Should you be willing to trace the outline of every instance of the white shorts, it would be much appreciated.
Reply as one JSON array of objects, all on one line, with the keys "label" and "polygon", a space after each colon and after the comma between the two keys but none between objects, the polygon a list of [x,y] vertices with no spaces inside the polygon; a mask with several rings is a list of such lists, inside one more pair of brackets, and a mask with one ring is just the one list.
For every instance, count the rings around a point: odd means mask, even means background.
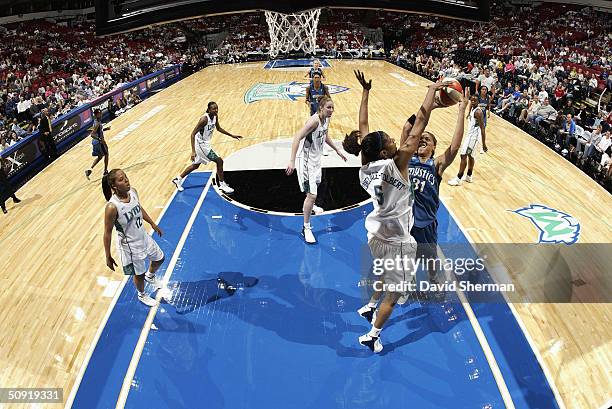
[{"label": "white shorts", "polygon": [[[416,257],[417,243],[414,241],[405,242],[396,244],[385,241],[373,236],[368,239],[368,244],[375,263],[374,273],[380,281],[387,285],[406,286],[404,290],[392,291],[395,292],[406,293],[408,289],[406,285],[413,280],[416,271],[413,263]],[[384,261],[393,259],[393,263],[389,262]],[[375,260],[383,260],[379,263]],[[396,262],[399,257],[400,262]]]},{"label": "white shorts", "polygon": [[195,151],[196,155],[194,159],[193,164],[207,164],[212,161],[215,161],[219,156],[214,152],[210,146],[206,147],[202,147],[196,143],[195,147]]},{"label": "white shorts", "polygon": [[476,147],[480,138],[480,132],[476,133],[478,134],[468,135],[463,141],[459,153],[461,155],[469,155],[473,157],[476,149]]},{"label": "white shorts", "polygon": [[321,168],[320,164],[316,166],[312,166],[311,164],[306,162],[299,156],[296,161],[296,170],[301,191],[305,193],[310,193],[317,196],[318,187],[321,182],[322,174]]},{"label": "white shorts", "polygon": [[145,236],[145,241],[144,245],[145,249],[144,253],[140,252],[135,256],[126,245],[119,245],[119,252],[123,268],[124,274],[129,275],[143,275],[148,269],[147,259],[153,262],[158,262],[164,259],[164,253],[152,237],[147,233]]}]

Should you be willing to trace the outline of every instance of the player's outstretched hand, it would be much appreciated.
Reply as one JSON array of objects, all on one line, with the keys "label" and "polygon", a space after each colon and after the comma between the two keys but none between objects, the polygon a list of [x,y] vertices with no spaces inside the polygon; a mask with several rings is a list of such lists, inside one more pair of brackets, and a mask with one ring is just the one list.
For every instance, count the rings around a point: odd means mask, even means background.
[{"label": "player's outstretched hand", "polygon": [[344,161],[346,162],[347,160],[346,156],[340,151],[338,149],[337,153],[340,157]]},{"label": "player's outstretched hand", "polygon": [[463,94],[462,99],[459,104],[459,110],[464,112],[470,103],[471,92],[469,87],[466,87]]},{"label": "player's outstretched hand", "polygon": [[359,70],[355,70],[354,72],[356,77],[364,89],[369,91],[371,89],[372,85],[372,80],[366,81],[364,74]]},{"label": "player's outstretched hand", "polygon": [[243,138],[242,136],[238,135],[233,135],[232,138],[239,140]]},{"label": "player's outstretched hand", "polygon": [[153,225],[152,226],[153,229],[161,238],[163,234],[163,232],[159,227],[159,226],[155,224]]},{"label": "player's outstretched hand", "polygon": [[114,271],[115,270],[114,267],[118,265],[117,264],[113,258],[111,257],[113,256],[108,256],[106,259],[106,264],[110,269]]},{"label": "player's outstretched hand", "polygon": [[295,168],[295,163],[292,161],[290,161],[286,169],[286,173],[287,175],[291,175],[293,172]]}]

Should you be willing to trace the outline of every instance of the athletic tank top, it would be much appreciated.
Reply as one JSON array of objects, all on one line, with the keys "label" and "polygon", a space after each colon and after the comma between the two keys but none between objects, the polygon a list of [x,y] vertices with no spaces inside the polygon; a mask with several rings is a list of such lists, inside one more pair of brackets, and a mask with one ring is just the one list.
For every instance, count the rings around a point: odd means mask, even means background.
[{"label": "athletic tank top", "polygon": [[488,96],[484,97],[486,98],[481,98],[480,94],[478,97],[479,105],[478,105],[481,109],[484,115],[485,114],[486,115],[489,104],[490,101]]},{"label": "athletic tank top", "polygon": [[109,201],[117,208],[117,218],[114,224],[117,231],[118,245],[124,252],[131,254],[134,259],[141,259],[146,257],[146,246],[145,235],[147,234],[143,226],[143,218],[138,196],[134,190],[130,189],[129,194],[130,200],[128,203],[122,202],[114,193]]},{"label": "athletic tank top", "polygon": [[322,76],[322,70],[319,66],[319,68],[316,68],[312,67],[311,69],[310,67],[309,75],[310,79],[313,79],[315,74],[316,73],[317,73]]},{"label": "athletic tank top", "polygon": [[207,124],[201,128],[199,130],[195,137],[196,137],[196,143],[202,148],[209,148],[211,145],[211,141],[212,137],[216,124],[217,117],[211,118],[207,112],[206,114],[207,120]]},{"label": "athletic tank top", "polygon": [[319,105],[319,99],[323,96],[325,95],[325,91],[323,83],[322,82],[319,89],[315,89],[313,81],[311,81],[309,91],[310,95],[310,99],[311,111],[312,112],[314,113],[318,111]]},{"label": "athletic tank top", "polygon": [[300,151],[300,157],[303,158],[305,164],[309,167],[321,167],[321,160],[323,149],[327,135],[329,123],[329,118],[326,118],[324,122],[321,122],[318,112],[312,116],[317,118],[318,124],[317,128],[310,133],[303,139]]},{"label": "athletic tank top", "polygon": [[101,122],[100,122],[96,119],[94,119],[93,127],[95,128],[97,125],[96,136],[99,140],[101,140],[103,139],[103,126]]},{"label": "athletic tank top", "polygon": [[480,107],[478,107],[471,110],[468,118],[467,137],[467,138],[478,137],[480,134],[481,130],[477,120],[475,118],[475,114],[476,110],[480,109]]},{"label": "athletic tank top", "polygon": [[393,159],[384,159],[369,163],[361,167],[359,172],[360,184],[372,197],[374,209],[366,218],[365,226],[369,236],[374,236],[382,240],[393,243],[415,242],[410,233],[413,223],[413,210],[414,194],[411,184],[402,176]]},{"label": "athletic tank top", "polygon": [[433,157],[422,163],[416,155],[412,157],[409,166],[409,172],[410,180],[414,188],[414,192],[415,200],[413,209],[414,215],[414,225],[419,228],[424,228],[436,220],[436,216],[439,206],[439,190],[440,178],[438,177]]}]

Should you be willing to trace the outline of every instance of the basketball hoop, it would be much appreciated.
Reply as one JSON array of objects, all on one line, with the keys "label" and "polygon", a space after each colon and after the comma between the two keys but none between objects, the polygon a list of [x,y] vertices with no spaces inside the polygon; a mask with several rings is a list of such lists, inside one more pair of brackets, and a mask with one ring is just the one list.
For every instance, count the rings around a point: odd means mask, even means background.
[{"label": "basketball hoop", "polygon": [[270,43],[270,57],[274,58],[280,53],[287,53],[291,51],[302,51],[306,53],[314,54],[316,45],[316,35],[318,22],[321,9],[314,9],[298,13],[286,14],[270,11],[265,11],[266,20],[268,24],[271,42]]}]

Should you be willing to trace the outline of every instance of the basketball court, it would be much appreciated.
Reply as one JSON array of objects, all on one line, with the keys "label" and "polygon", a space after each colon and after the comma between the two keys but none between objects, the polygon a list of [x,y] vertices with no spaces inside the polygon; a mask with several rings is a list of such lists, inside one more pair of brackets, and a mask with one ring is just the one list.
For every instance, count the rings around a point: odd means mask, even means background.
[{"label": "basketball court", "polygon": [[[562,299],[509,303],[506,294],[498,293],[486,302],[460,290],[447,292],[441,300],[415,297],[395,309],[383,333],[384,353],[375,355],[356,341],[371,326],[355,312],[370,297],[363,280],[371,268],[364,221],[373,204],[359,190],[357,156],[344,163],[332,152],[322,158],[330,183],[327,211],[311,219],[319,244],[308,247],[301,237],[301,199],[295,175],[284,176],[292,138],[310,115],[304,102],[305,76],[311,59],[210,66],[157,93],[112,122],[107,136],[113,168],[124,169],[147,211],[165,233],[155,238],[167,257],[157,274],[164,279],[161,304],[150,309],[139,302],[134,285],[120,272],[106,268],[102,243],[104,199],[99,177],[87,182],[82,173],[90,161],[90,141],[82,141],[20,189],[23,202],[0,227],[0,245],[12,254],[0,259],[2,291],[0,302],[7,307],[0,321],[4,336],[0,348],[2,385],[63,387],[65,407],[80,408],[412,408],[608,408],[611,397],[610,295],[609,258],[594,258],[575,268],[568,257],[569,276],[558,277],[567,286]],[[484,246],[523,243],[533,250],[556,242],[560,247],[609,243],[612,224],[604,216],[612,211],[609,193],[539,141],[493,114],[487,124],[488,153],[478,156],[474,182],[451,188],[445,182],[457,173],[459,159],[447,170],[441,186],[438,234],[442,252],[467,257]],[[382,129],[398,140],[405,120],[418,109],[431,82],[384,61],[321,60],[336,109],[328,132],[337,145],[357,125],[361,88],[352,71],[359,69],[373,82],[369,109],[370,129]],[[202,167],[187,178],[184,192],[177,192],[170,180],[190,162],[190,133],[210,100],[218,103],[221,127],[244,138],[240,142],[216,132],[212,143],[225,162],[226,178],[237,192],[228,197],[219,190],[213,166]],[[434,110],[427,129],[435,134],[442,150],[451,142],[458,107]],[[500,260],[505,275],[528,293],[530,285],[513,260]],[[500,266],[487,265],[486,281],[496,282]],[[557,220],[546,227],[530,211],[535,210]]]}]

